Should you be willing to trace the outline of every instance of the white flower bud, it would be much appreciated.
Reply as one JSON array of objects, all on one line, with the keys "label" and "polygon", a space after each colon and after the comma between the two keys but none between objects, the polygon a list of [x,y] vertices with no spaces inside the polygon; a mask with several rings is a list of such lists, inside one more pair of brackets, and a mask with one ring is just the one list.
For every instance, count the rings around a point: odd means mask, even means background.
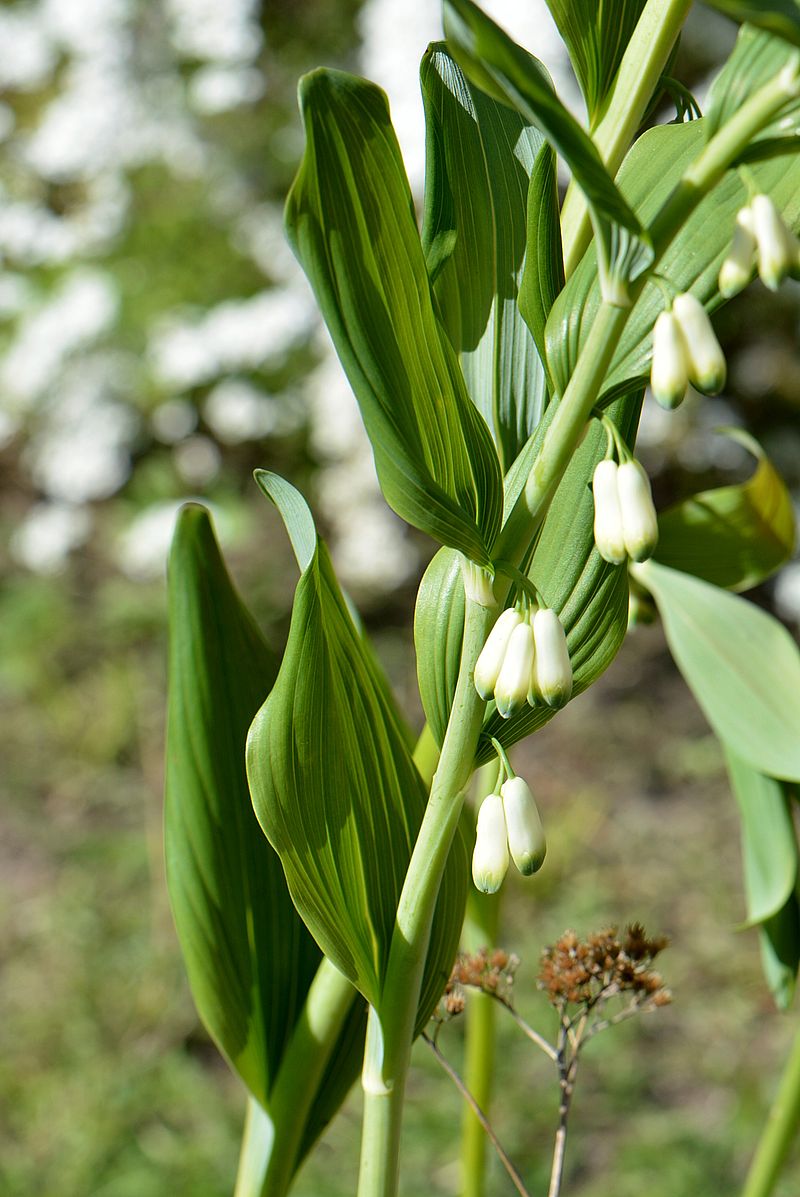
[{"label": "white flower bud", "polygon": [[658,529],[656,513],[654,508],[649,480],[645,471],[638,461],[631,460],[620,465],[618,470],[617,481],[625,545],[629,557],[636,562],[642,562],[652,555],[658,541]]},{"label": "white flower bud", "polygon": [[786,276],[797,265],[798,249],[798,241],[787,227],[782,217],[770,197],[761,193],[753,198],[751,205],[757,249],[759,278],[770,289],[775,291]]},{"label": "white flower bud", "polygon": [[521,777],[516,776],[505,781],[501,788],[507,831],[508,847],[515,865],[521,874],[527,877],[541,868],[546,852],[545,834],[537,805],[529,787]]},{"label": "white flower bud", "polygon": [[479,809],[476,828],[476,838],[472,862],[472,876],[476,888],[484,893],[495,893],[500,887],[507,871],[509,862],[508,843],[505,811],[502,797],[498,794],[491,794],[483,800]]},{"label": "white flower bud", "polygon": [[653,344],[650,385],[653,396],[662,407],[673,410],[684,400],[688,384],[688,369],[686,348],[679,324],[671,311],[662,311],[656,320],[653,332]]},{"label": "white flower bud", "polygon": [[612,564],[620,564],[626,560],[627,554],[624,541],[621,511],[617,486],[618,465],[615,461],[608,459],[602,461],[596,466],[593,477],[594,513],[594,537],[597,548],[602,558]]},{"label": "white flower bud", "polygon": [[523,622],[512,631],[494,691],[494,696],[498,711],[503,718],[508,718],[518,711],[526,702],[531,683],[534,663],[534,643],[533,630],[529,622]]},{"label": "white flower bud", "polygon": [[724,298],[730,298],[739,293],[750,281],[753,274],[757,245],[754,227],[753,215],[750,207],[744,206],[737,214],[730,250],[720,269],[718,284],[720,292]]},{"label": "white flower bud", "polygon": [[689,379],[698,389],[707,394],[716,394],[724,387],[726,376],[726,363],[709,318],[702,304],[691,293],[682,293],[674,299],[672,310],[682,332],[686,348]]},{"label": "white flower bud", "polygon": [[573,674],[563,626],[554,609],[538,609],[532,621],[535,651],[533,676],[534,680],[534,693],[552,708],[561,708],[568,702],[572,694]]},{"label": "white flower bud", "polygon": [[490,572],[462,555],[462,575],[466,598],[488,609],[496,608],[497,602],[494,592],[492,576]]},{"label": "white flower bud", "polygon": [[516,608],[510,608],[502,612],[494,625],[478,658],[474,672],[474,683],[477,691],[483,699],[489,699],[493,694],[501,669],[512,632],[522,623],[522,616]]}]

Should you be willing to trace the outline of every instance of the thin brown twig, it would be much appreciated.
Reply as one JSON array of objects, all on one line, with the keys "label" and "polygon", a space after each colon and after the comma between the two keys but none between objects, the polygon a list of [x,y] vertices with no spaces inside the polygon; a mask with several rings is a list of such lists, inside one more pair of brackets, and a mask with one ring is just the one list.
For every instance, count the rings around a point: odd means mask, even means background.
[{"label": "thin brown twig", "polygon": [[508,1175],[521,1197],[531,1197],[519,1173],[499,1141],[488,1119],[458,1073],[447,1060],[435,1040],[424,1031],[422,1037],[429,1046],[440,1064],[471,1108],[493,1146]]},{"label": "thin brown twig", "polygon": [[556,1064],[559,1055],[553,1045],[530,1026],[511,1004],[498,995],[491,993],[492,997],[510,1013],[513,1019],[526,1036]]}]

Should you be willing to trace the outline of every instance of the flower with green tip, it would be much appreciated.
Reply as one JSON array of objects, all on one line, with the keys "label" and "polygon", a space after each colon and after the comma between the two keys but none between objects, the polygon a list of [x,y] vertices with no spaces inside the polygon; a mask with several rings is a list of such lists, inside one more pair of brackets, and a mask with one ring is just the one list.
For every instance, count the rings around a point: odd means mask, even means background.
[{"label": "flower with green tip", "polygon": [[478,811],[475,846],[472,861],[472,875],[475,886],[479,891],[489,894],[497,892],[502,884],[509,865],[508,836],[505,811],[503,799],[499,793],[492,793],[483,800]]},{"label": "flower with green tip", "polygon": [[617,485],[625,546],[628,555],[634,562],[643,562],[652,555],[658,541],[658,525],[648,476],[639,462],[633,459],[620,464],[617,474]]},{"label": "flower with green tip", "polygon": [[486,700],[493,695],[503,663],[512,633],[524,621],[521,613],[515,608],[510,608],[502,612],[495,623],[478,658],[474,672],[474,684],[479,695]]},{"label": "flower with green tip", "polygon": [[534,642],[533,686],[528,701],[533,697],[541,698],[549,707],[556,709],[563,707],[571,698],[573,683],[573,673],[564,628],[556,612],[549,608],[541,608],[535,613],[532,623]]},{"label": "flower with green tip", "polygon": [[501,787],[507,832],[508,848],[515,865],[522,875],[528,876],[541,869],[546,853],[546,841],[540,813],[532,793],[526,782],[518,775],[506,780]]},{"label": "flower with green tip", "polygon": [[602,558],[611,564],[622,564],[627,558],[617,484],[618,463],[611,459],[606,459],[598,463],[594,472],[592,485],[594,500],[594,535],[596,547]]},{"label": "flower with green tip", "polygon": [[718,279],[719,291],[724,298],[731,298],[744,289],[753,277],[757,246],[753,213],[749,206],[744,206],[737,214],[730,250],[721,266]]},{"label": "flower with green tip", "polygon": [[524,620],[511,633],[494,690],[494,696],[498,711],[503,718],[509,718],[524,706],[527,701],[534,665],[534,636],[532,627],[528,621]]},{"label": "flower with green tip", "polygon": [[726,381],[726,362],[705,309],[696,297],[689,293],[681,293],[673,300],[672,310],[685,343],[688,376],[693,385],[703,393],[713,395],[721,391]]},{"label": "flower with green tip", "polygon": [[761,281],[771,290],[776,291],[783,280],[789,273],[797,270],[800,263],[800,243],[786,224],[771,198],[763,193],[752,198],[751,208],[757,251],[758,270]]},{"label": "flower with green tip", "polygon": [[677,407],[684,399],[688,385],[688,365],[686,344],[679,324],[671,309],[660,313],[656,321],[653,332],[653,345],[650,384],[651,391],[655,399],[662,407],[671,410]]}]

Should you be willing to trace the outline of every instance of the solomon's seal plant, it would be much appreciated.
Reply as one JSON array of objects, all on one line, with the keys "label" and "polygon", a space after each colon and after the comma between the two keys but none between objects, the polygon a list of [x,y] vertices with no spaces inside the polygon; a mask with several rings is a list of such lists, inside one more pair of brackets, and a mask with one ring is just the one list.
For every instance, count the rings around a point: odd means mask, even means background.
[{"label": "solomon's seal plant", "polygon": [[[413,626],[424,727],[409,727],[298,490],[272,472],[257,471],[257,483],[282,516],[300,570],[288,638],[280,653],[268,646],[229,580],[206,511],[191,505],[180,516],[170,563],[171,648],[166,824],[168,878],[175,918],[198,1011],[250,1096],[236,1197],[281,1197],[359,1073],[364,1099],[358,1197],[392,1197],[398,1190],[400,1135],[411,1046],[437,1007],[458,949],[470,881],[486,892],[500,890],[510,857],[525,876],[543,866],[545,838],[532,792],[511,766],[508,753],[596,680],[616,655],[628,628],[629,582],[657,605],[674,658],[723,747],[741,815],[750,924],[759,928],[768,984],[781,1006],[790,1001],[800,953],[796,839],[788,802],[800,774],[800,652],[777,620],[736,593],[769,577],[793,552],[794,521],[787,489],[754,440],[735,432],[758,461],[752,479],[683,500],[656,516],[646,473],[633,453],[646,382],[668,408],[680,402],[689,383],[712,394],[725,383],[725,365],[708,316],[757,269],[769,287],[798,270],[794,232],[800,224],[800,13],[794,5],[718,5],[748,21],[710,93],[703,118],[668,72],[690,0],[631,0],[618,6],[548,0],[586,98],[585,123],[566,110],[543,66],[468,0],[444,0],[444,40],[428,47],[420,68],[427,129],[427,170],[421,232],[384,93],[375,84],[337,70],[315,70],[299,84],[306,149],[286,206],[287,236],[310,281],[361,410],[385,499],[400,516],[439,546],[420,583]],[[632,931],[561,943],[547,956],[543,982],[560,1015],[560,1081],[568,1087],[588,1015],[611,990],[654,1003],[662,988],[648,966],[659,945]],[[791,1137],[778,1113],[746,1197],[768,1193]],[[647,126],[665,94],[680,96],[679,120]],[[464,800],[474,771],[481,766],[481,802],[472,821]],[[572,175],[562,206],[556,184],[559,157]],[[797,1100],[800,1068],[793,1064],[785,1084]]]}]

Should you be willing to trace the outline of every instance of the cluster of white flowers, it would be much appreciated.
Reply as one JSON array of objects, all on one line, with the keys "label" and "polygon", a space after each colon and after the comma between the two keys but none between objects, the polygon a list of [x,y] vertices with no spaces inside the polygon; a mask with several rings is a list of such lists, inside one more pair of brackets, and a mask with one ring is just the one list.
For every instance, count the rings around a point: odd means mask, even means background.
[{"label": "cluster of white flowers", "polygon": [[718,283],[720,292],[726,299],[734,296],[749,283],[757,266],[760,279],[770,290],[776,290],[787,275],[796,275],[800,270],[800,242],[786,224],[771,198],[765,194],[757,194],[737,214],[730,251],[721,266]]},{"label": "cluster of white flowers", "polygon": [[703,305],[691,293],[681,293],[674,299],[671,308],[661,313],[655,323],[653,334],[653,349],[650,386],[653,396],[663,407],[671,409],[679,405],[685,397],[689,383],[702,392],[711,395],[717,394],[724,387],[726,376],[725,359]]},{"label": "cluster of white flowers", "polygon": [[495,893],[500,887],[507,872],[510,856],[521,875],[528,876],[541,869],[546,853],[546,842],[542,822],[533,794],[525,781],[520,776],[511,776],[504,781],[499,790],[486,796],[479,807],[472,864],[472,877],[477,889],[485,893]]},{"label": "cluster of white flowers", "polygon": [[648,477],[640,463],[633,458],[618,465],[615,460],[607,458],[597,464],[593,477],[594,515],[594,534],[596,546],[602,558],[612,564],[621,564],[629,558],[638,563],[652,556],[658,538],[658,526]]},{"label": "cluster of white flowers", "polygon": [[573,681],[572,669],[564,629],[555,611],[551,608],[521,609],[515,606],[504,611],[498,618],[487,639],[474,669],[474,684],[481,697],[487,699],[493,696],[502,718],[509,718],[527,704],[533,706],[542,701],[552,708],[561,708],[571,697]]}]

